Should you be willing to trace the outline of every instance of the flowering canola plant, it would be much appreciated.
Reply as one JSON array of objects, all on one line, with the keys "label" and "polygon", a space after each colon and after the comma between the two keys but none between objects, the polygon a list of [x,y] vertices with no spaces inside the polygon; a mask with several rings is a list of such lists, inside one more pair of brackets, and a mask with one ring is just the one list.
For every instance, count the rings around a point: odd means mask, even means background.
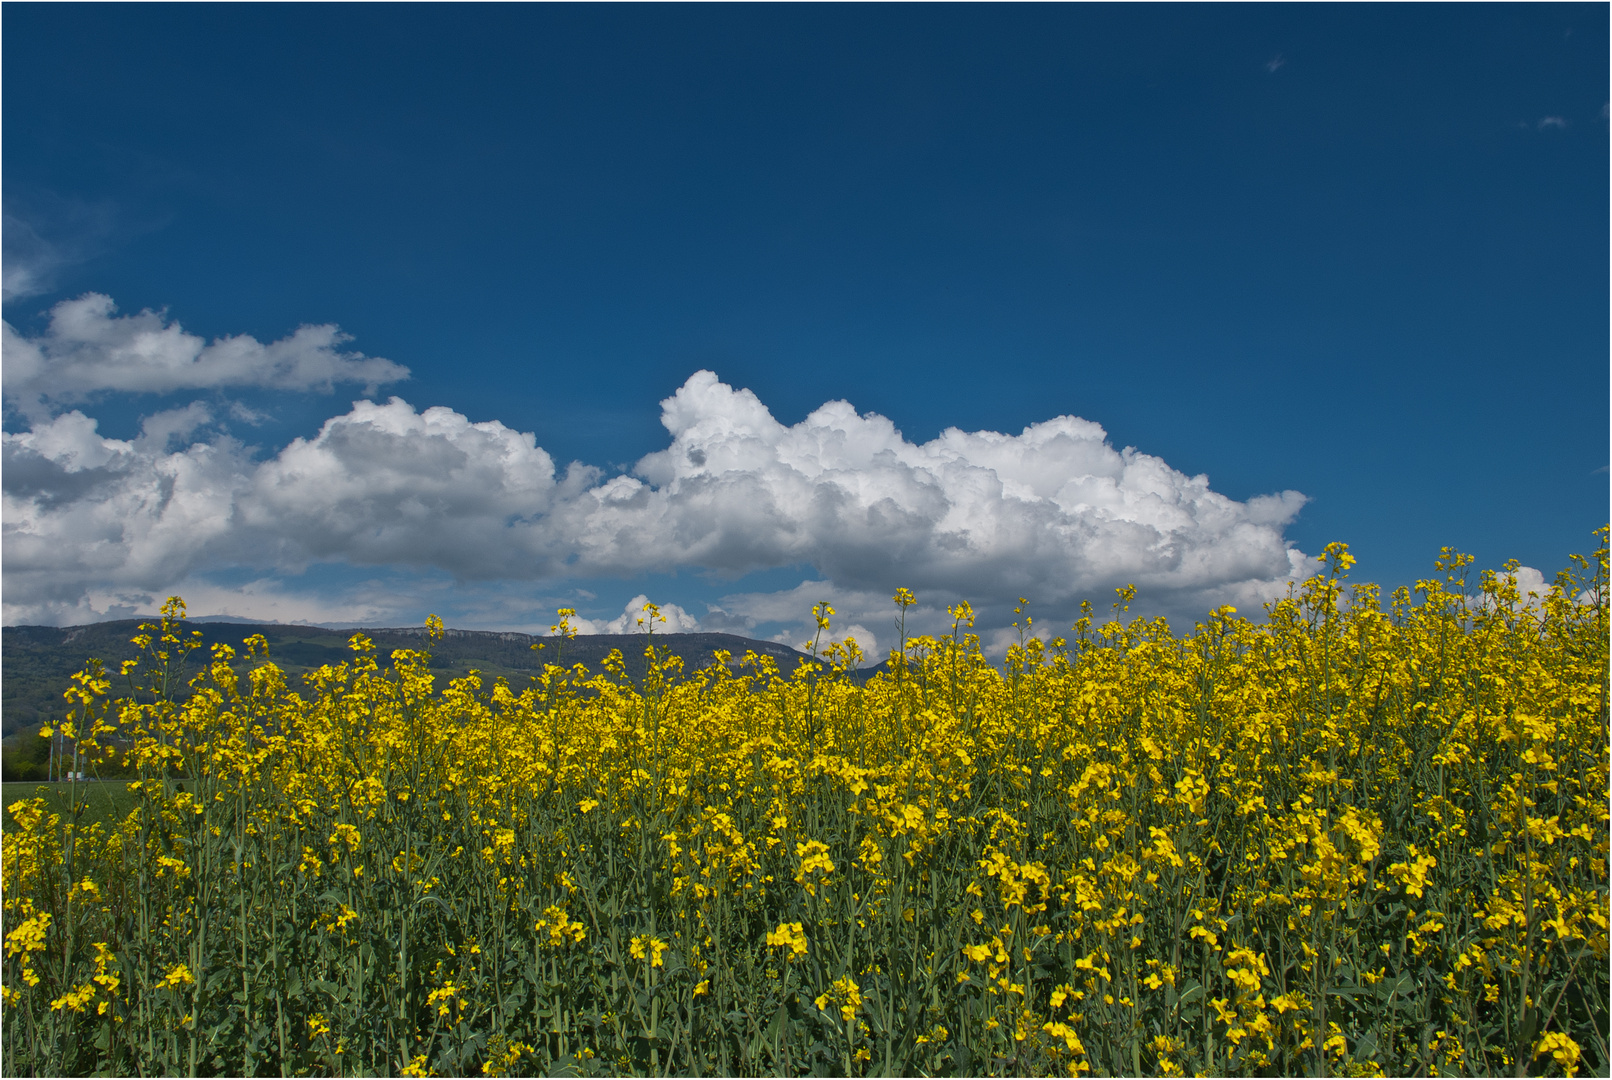
[{"label": "flowering canola plant", "polygon": [[687,673],[648,638],[649,674],[635,686],[617,657],[596,674],[562,662],[570,612],[556,625],[555,660],[523,688],[473,675],[437,687],[425,651],[397,651],[385,665],[361,633],[349,659],[290,686],[258,638],[198,662],[178,599],[138,636],[122,699],[96,663],[72,684],[64,726],[92,770],[120,756],[135,772],[136,809],[109,829],[34,799],[14,804],[3,844],[5,1060],[10,1073],[343,1073],[1329,1074],[1604,1073],[1608,1070],[1608,572],[1604,530],[1600,547],[1531,603],[1506,571],[1471,580],[1470,558],[1446,551],[1437,577],[1391,595],[1346,581],[1352,558],[1334,544],[1317,575],[1252,621],[1222,607],[1188,634],[1126,614],[1127,589],[1106,626],[1087,612],[1066,637],[1044,643],[1025,630],[1000,666],[984,658],[965,604],[947,636],[903,638],[885,672],[860,680],[854,643],[830,646],[789,674],[754,653]]}]

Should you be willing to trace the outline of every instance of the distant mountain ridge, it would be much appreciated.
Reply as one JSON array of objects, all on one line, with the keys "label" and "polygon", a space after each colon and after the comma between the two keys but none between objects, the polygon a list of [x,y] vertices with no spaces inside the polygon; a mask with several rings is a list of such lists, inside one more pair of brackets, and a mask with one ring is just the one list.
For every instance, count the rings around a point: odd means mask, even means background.
[{"label": "distant mountain ridge", "polygon": [[[435,644],[428,643],[425,627],[337,629],[287,624],[186,620],[185,630],[202,632],[202,647],[191,655],[191,671],[200,670],[213,644],[227,643],[244,656],[243,640],[258,633],[267,640],[270,659],[286,671],[293,686],[301,674],[327,664],[337,664],[353,657],[348,642],[356,632],[370,638],[383,661],[395,649],[430,648],[433,670],[443,676],[438,685],[477,669],[490,680],[502,676],[518,689],[547,663],[583,664],[595,672],[612,650],[620,649],[630,678],[642,677],[646,634],[590,635],[564,639],[513,632],[447,629]],[[91,658],[101,658],[113,680],[114,696],[124,687],[117,675],[121,661],[136,656],[130,638],[151,619],[131,619],[64,627],[27,625],[0,627],[0,731],[10,743],[21,733],[35,731],[40,723],[59,720],[65,707],[62,694],[72,676]],[[786,675],[808,657],[787,645],[722,633],[656,633],[654,644],[683,659],[685,672],[709,665],[717,651],[729,651],[735,663],[748,651],[772,658]]]}]

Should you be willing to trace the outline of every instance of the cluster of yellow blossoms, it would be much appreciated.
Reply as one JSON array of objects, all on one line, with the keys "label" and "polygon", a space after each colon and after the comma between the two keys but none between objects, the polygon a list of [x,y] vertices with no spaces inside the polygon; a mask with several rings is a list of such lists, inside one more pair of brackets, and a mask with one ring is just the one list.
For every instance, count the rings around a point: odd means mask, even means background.
[{"label": "cluster of yellow blossoms", "polygon": [[657,651],[636,686],[616,661],[597,674],[563,664],[566,614],[544,674],[523,688],[472,676],[436,687],[425,652],[398,651],[384,667],[361,634],[350,659],[290,688],[258,639],[240,657],[223,646],[188,680],[181,604],[137,639],[132,692],[116,702],[98,665],[74,681],[68,722],[86,760],[128,762],[138,806],[112,828],[34,801],[14,805],[4,840],[4,1035],[7,1066],[16,1073],[328,1073],[1351,1074],[1608,1070],[1608,602],[1605,533],[1601,548],[1531,600],[1505,571],[1468,581],[1470,559],[1446,552],[1438,576],[1388,597],[1345,581],[1351,557],[1335,544],[1319,574],[1254,622],[1221,608],[1183,637],[1158,620],[1091,617],[1050,643],[1026,634],[999,665],[983,656],[965,604],[947,636],[903,639],[885,673],[858,678],[855,647],[832,647],[790,674],[753,654],[690,672]]}]

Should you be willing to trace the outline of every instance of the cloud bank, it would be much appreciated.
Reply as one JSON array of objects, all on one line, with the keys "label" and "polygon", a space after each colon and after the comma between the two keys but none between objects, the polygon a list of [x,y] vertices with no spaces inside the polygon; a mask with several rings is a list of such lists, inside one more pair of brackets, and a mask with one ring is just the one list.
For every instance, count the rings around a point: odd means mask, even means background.
[{"label": "cloud bank", "polygon": [[533,436],[440,407],[417,411],[404,401],[362,402],[266,460],[256,461],[226,435],[171,449],[210,416],[202,403],[148,417],[138,440],[105,439],[93,419],[77,409],[3,437],[6,621],[81,619],[91,590],[160,593],[190,576],[220,566],[247,566],[291,574],[323,561],[436,568],[463,580],[548,580],[698,569],[728,576],[807,563],[841,591],[887,593],[900,586],[980,600],[1030,596],[1054,606],[1131,581],[1158,599],[1193,607],[1267,597],[1299,570],[1302,558],[1281,536],[1305,499],[1293,491],[1237,503],[1148,454],[1110,446],[1100,425],[1062,416],[1011,434],[949,430],[927,443],[909,443],[887,419],[833,401],[792,427],[779,423],[755,396],[701,371],[662,404],[669,445],[617,477],[577,463],[561,472]]},{"label": "cloud bank", "polygon": [[[831,600],[867,650],[897,586],[917,590],[929,614],[965,597],[982,609],[1030,596],[1042,613],[1068,615],[1083,597],[1104,603],[1115,586],[1134,582],[1151,609],[1194,616],[1219,603],[1258,604],[1309,571],[1282,532],[1306,501],[1297,491],[1235,501],[1151,455],[1111,445],[1101,425],[1063,415],[1010,434],[949,429],[923,444],[910,441],[887,419],[835,400],[794,425],[780,423],[755,395],[700,370],[661,405],[669,443],[619,476],[579,462],[560,468],[531,434],[438,407],[418,410],[403,400],[363,401],[265,458],[209,427],[214,407],[202,402],[149,415],[134,440],[106,439],[83,409],[32,414],[29,429],[3,434],[4,621],[75,623],[131,609],[150,611],[169,592],[201,589],[219,606],[229,599],[215,584],[220,573],[253,577],[241,606],[285,611],[298,574],[325,563],[445,576],[483,597],[503,583],[547,583],[694,571],[731,581],[754,571],[810,565],[822,579],[782,592],[729,594],[698,616],[671,605],[680,629],[746,631],[759,625],[802,622],[816,600]],[[241,336],[207,344],[151,312],[117,318],[109,298],[93,295],[56,305],[48,331],[32,340],[4,327],[5,391],[45,407],[104,391],[160,391],[238,385],[319,390],[337,382],[400,379],[407,371],[388,361],[335,352],[335,327],[307,327],[269,346]],[[639,595],[619,618],[592,618],[590,630],[631,630],[646,598]],[[331,622],[331,600],[321,596],[319,615]],[[353,611],[375,612],[373,594]]]}]

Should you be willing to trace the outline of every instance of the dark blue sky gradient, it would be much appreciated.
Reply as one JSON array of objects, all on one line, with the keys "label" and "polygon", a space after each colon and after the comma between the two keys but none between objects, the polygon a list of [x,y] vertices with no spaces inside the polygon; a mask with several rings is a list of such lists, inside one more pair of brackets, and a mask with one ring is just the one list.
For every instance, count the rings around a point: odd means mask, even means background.
[{"label": "dark blue sky gradient", "polygon": [[[50,291],[7,304],[5,318],[26,333],[56,299],[101,290],[127,311],[165,307],[192,332],[279,338],[304,322],[339,322],[362,351],[409,365],[415,377],[390,392],[530,431],[558,459],[622,465],[665,445],[657,403],[701,366],[753,391],[787,423],[834,397],[886,415],[919,442],[950,425],[1011,431],[1060,413],[1079,414],[1235,498],[1294,487],[1314,498],[1287,535],[1307,551],[1349,540],[1366,577],[1396,583],[1427,575],[1440,544],[1555,571],[1608,518],[1608,7],[1599,5],[1283,6],[215,6],[7,4],[3,12],[5,206],[62,254]],[[346,400],[263,398],[279,421],[259,434],[268,444],[311,431]],[[109,433],[128,433],[151,400],[97,412]]]}]

